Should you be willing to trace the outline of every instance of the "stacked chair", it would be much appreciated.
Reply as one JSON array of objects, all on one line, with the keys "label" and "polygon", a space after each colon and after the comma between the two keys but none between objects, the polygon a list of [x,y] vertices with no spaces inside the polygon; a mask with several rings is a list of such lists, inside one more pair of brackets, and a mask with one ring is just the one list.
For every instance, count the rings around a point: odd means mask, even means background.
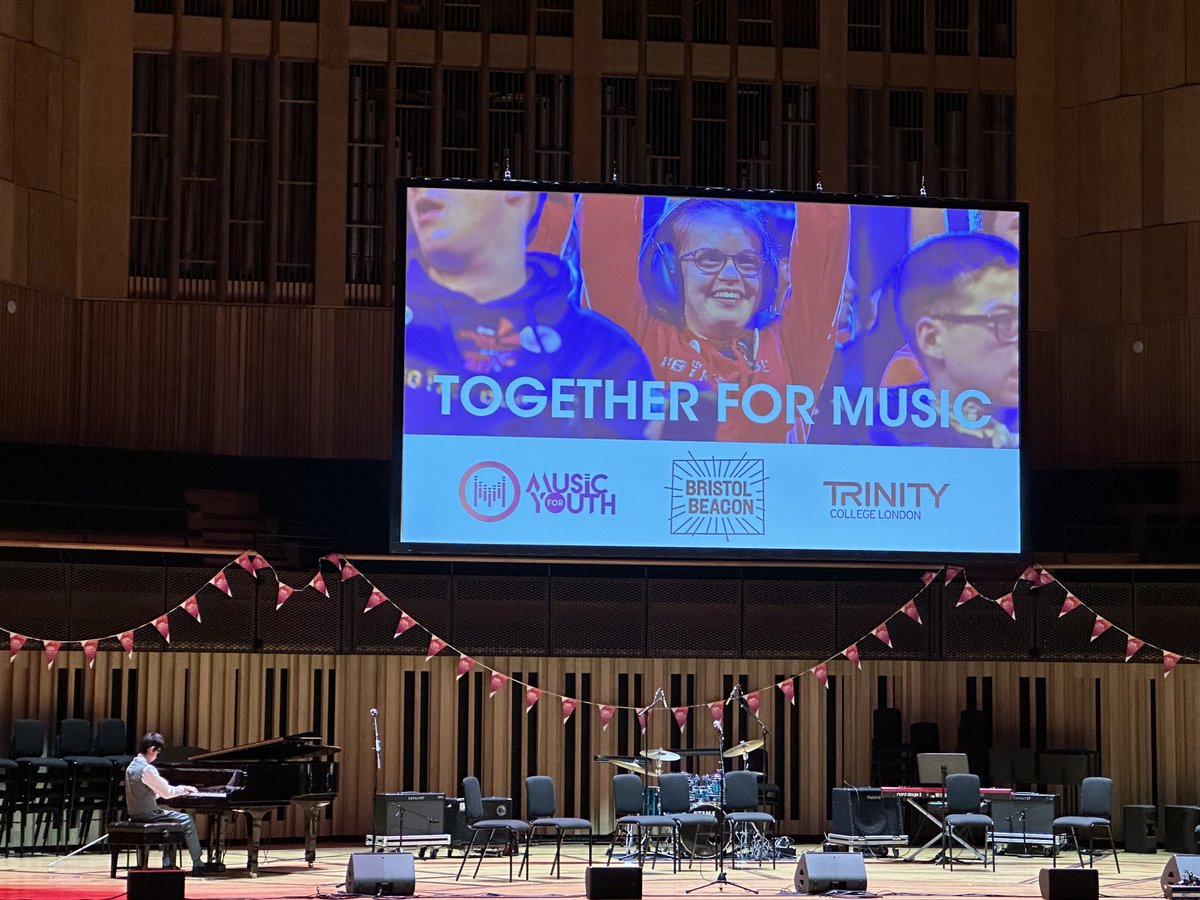
[{"label": "stacked chair", "polygon": [[64,824],[69,795],[69,767],[65,760],[45,755],[46,743],[45,725],[38,719],[17,719],[13,725],[11,756],[18,766],[18,799],[13,811],[21,814],[19,845],[23,850],[26,846],[26,829],[30,821],[34,822],[33,846],[39,846],[39,838],[48,837],[51,823],[55,826],[58,838],[56,848],[64,847]]},{"label": "stacked chair", "polygon": [[630,835],[640,866],[644,865],[647,849],[651,851],[652,869],[656,864],[657,854],[652,846],[655,829],[665,829],[671,842],[672,871],[678,873],[679,845],[679,830],[677,821],[670,816],[659,814],[643,814],[645,791],[640,776],[629,773],[613,776],[614,811],[616,816],[616,826],[608,851],[610,861],[615,849],[617,837],[624,831]]},{"label": "stacked chair", "polygon": [[552,867],[552,873],[557,872],[557,877],[561,878],[561,852],[564,835],[569,831],[586,832],[588,844],[589,866],[592,862],[592,843],[593,825],[588,819],[558,816],[555,795],[555,787],[552,777],[539,775],[526,777],[527,813],[530,819],[531,836],[541,829],[549,829],[554,832],[556,839],[556,851]]}]

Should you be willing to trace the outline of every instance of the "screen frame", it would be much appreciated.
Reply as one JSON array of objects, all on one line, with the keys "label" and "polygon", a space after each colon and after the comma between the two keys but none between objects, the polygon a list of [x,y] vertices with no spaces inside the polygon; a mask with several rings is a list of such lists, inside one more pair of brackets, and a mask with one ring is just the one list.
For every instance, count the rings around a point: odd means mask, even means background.
[{"label": "screen frame", "polygon": [[[690,548],[504,544],[461,544],[401,542],[401,492],[403,469],[403,381],[405,350],[404,316],[394,316],[392,457],[389,493],[389,553],[406,558],[449,561],[493,558],[524,562],[573,560],[595,562],[685,564],[689,562],[820,563],[932,563],[948,556],[939,552],[790,549]],[[405,308],[405,251],[407,236],[407,189],[417,187],[480,190],[595,194],[841,204],[851,206],[863,206],[1015,212],[1020,216],[1018,255],[1019,263],[1018,407],[1025,418],[1028,400],[1029,204],[1025,202],[922,196],[851,194],[825,191],[801,192],[783,190],[572,182],[542,182],[519,179],[502,180],[436,177],[401,177],[396,180],[394,311]],[[1011,552],[953,552],[955,562],[1017,562],[1029,554],[1029,484],[1027,448],[1018,448],[1019,491],[1019,550]]]}]

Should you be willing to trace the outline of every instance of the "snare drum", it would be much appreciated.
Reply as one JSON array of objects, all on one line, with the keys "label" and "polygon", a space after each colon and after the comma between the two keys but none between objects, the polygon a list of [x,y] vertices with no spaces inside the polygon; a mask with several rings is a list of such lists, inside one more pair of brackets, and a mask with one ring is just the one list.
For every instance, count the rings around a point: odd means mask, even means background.
[{"label": "snare drum", "polygon": [[685,854],[693,858],[707,859],[716,857],[724,836],[723,821],[723,812],[717,804],[704,802],[693,804],[689,810],[689,814],[698,814],[704,816],[703,820],[692,821],[680,825],[679,836],[680,844]]},{"label": "snare drum", "polygon": [[661,811],[660,790],[658,786],[649,786],[644,789],[643,800],[642,815],[651,815],[656,816],[661,815]]}]

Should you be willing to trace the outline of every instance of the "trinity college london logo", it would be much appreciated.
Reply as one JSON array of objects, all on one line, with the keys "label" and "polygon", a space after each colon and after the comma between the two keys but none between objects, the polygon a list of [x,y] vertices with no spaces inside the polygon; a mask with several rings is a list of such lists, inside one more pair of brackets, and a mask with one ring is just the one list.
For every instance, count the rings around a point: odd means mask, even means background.
[{"label": "trinity college london logo", "polygon": [[507,465],[493,461],[484,461],[471,466],[461,478],[459,488],[460,502],[466,512],[476,519],[485,522],[496,522],[508,517],[517,508],[521,492],[517,476]]},{"label": "trinity college london logo", "polygon": [[763,459],[740,458],[736,459],[692,458],[672,461],[670,524],[670,534],[723,535],[727,538],[738,535],[761,535],[765,533],[765,464]]}]

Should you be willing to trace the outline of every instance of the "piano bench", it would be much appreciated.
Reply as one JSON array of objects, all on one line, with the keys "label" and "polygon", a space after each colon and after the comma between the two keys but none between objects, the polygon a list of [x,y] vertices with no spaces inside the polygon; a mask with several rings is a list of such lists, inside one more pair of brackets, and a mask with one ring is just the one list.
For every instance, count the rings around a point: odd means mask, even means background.
[{"label": "piano bench", "polygon": [[168,822],[144,822],[125,820],[110,823],[107,828],[107,840],[111,856],[110,878],[116,878],[118,864],[118,854],[122,851],[136,850],[137,856],[137,867],[143,869],[148,868],[149,852],[151,848],[161,848],[169,851],[172,857],[176,857],[184,844],[184,825]]}]

